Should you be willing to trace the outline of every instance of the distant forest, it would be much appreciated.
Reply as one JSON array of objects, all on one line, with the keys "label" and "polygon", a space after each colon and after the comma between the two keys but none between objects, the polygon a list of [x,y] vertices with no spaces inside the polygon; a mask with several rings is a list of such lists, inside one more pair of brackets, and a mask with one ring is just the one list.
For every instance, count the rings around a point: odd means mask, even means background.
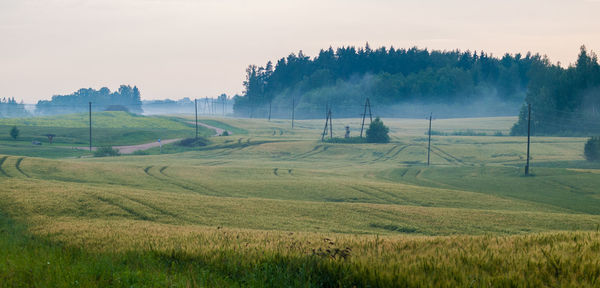
[{"label": "distant forest", "polygon": [[511,131],[513,135],[522,135],[527,133],[527,108],[524,103],[532,103],[532,127],[536,134],[573,135],[600,134],[600,71],[597,56],[582,46],[577,62],[566,68],[551,63],[547,57],[536,54],[506,54],[501,57],[495,57],[484,52],[439,51],[415,48],[400,49],[381,47],[374,50],[367,44],[364,48],[346,47],[322,50],[312,59],[301,52],[279,59],[275,65],[269,61],[263,68],[251,64],[246,71],[245,91],[242,96],[235,96],[234,113],[239,116],[266,117],[271,113],[272,117],[290,118],[292,105],[297,118],[325,118],[325,107],[332,107],[334,117],[358,117],[363,112],[362,105],[369,98],[375,114],[387,117],[423,117],[431,112],[438,117],[458,117],[520,115],[519,120]]},{"label": "distant forest", "polygon": [[[562,135],[566,136],[577,135],[600,135],[600,67],[597,56],[594,52],[589,52],[582,45],[576,64],[564,69],[557,65],[552,65],[545,59],[541,62],[537,63],[530,69],[528,91],[525,103],[531,104],[532,131],[534,135]],[[511,134],[516,135],[527,135],[528,113],[527,106],[523,106],[519,116],[519,120],[512,129]]]},{"label": "distant forest", "polygon": [[128,85],[121,85],[117,91],[111,92],[109,88],[104,87],[97,90],[91,88],[81,89],[69,95],[53,95],[51,100],[39,100],[36,106],[36,114],[41,115],[46,115],[63,114],[84,112],[88,111],[88,103],[92,101],[92,107],[93,111],[103,111],[109,109],[115,109],[124,108],[128,111],[134,113],[142,113],[142,103],[139,89],[136,86],[132,87]]},{"label": "distant forest", "polygon": [[364,48],[346,47],[322,50],[312,59],[301,52],[279,59],[275,65],[270,61],[263,67],[251,65],[247,68],[244,94],[236,98],[234,109],[237,116],[266,117],[270,107],[273,117],[289,117],[293,101],[296,114],[299,118],[324,117],[326,105],[331,105],[335,117],[357,117],[362,112],[361,107],[368,96],[376,114],[389,117],[420,117],[432,111],[439,117],[470,116],[516,115],[525,98],[530,79],[529,74],[532,67],[548,66],[546,59],[539,55],[506,54],[499,59],[484,52],[439,51],[415,48],[400,49],[381,47],[374,50],[367,44]]},{"label": "distant forest", "polygon": [[2,98],[0,101],[0,118],[26,117],[30,115],[25,108],[25,106],[23,103],[19,103],[13,98]]}]

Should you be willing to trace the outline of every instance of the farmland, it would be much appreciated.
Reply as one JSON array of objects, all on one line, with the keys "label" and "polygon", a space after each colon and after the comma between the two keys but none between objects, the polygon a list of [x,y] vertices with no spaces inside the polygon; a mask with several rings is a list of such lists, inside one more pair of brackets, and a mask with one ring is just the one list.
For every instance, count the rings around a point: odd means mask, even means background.
[{"label": "farmland", "polygon": [[[19,119],[15,118],[0,119],[0,146],[3,154],[56,158],[85,156],[87,153],[73,148],[89,146],[89,121],[88,114],[83,114],[77,114]],[[140,144],[157,141],[157,139],[169,139],[193,137],[195,132],[191,128],[192,126],[181,119],[168,117],[148,117],[122,112],[94,112],[92,121],[94,146],[111,146]],[[20,131],[19,137],[14,141],[7,132],[15,125]],[[203,127],[199,127],[199,136],[207,136],[213,132]],[[43,145],[36,147],[31,145],[32,141],[37,141]],[[50,144],[47,134],[56,135]]]},{"label": "farmland", "polygon": [[[30,286],[116,285],[173,286],[424,286],[599,286],[600,220],[600,165],[584,162],[582,155],[585,138],[534,137],[532,143],[532,177],[523,176],[526,138],[505,136],[516,117],[471,119],[442,119],[434,121],[434,129],[447,135],[470,134],[487,136],[433,136],[431,166],[427,167],[426,120],[382,119],[390,128],[392,141],[387,144],[336,144],[320,142],[323,121],[309,120],[296,121],[294,130],[288,120],[202,118],[203,123],[233,132],[231,136],[210,138],[211,144],[182,152],[166,144],[162,155],[157,147],[146,151],[151,155],[96,158],[53,155],[51,150],[31,157],[31,143],[3,139],[0,145],[0,205],[1,257],[8,260],[0,265],[0,282]],[[141,119],[130,126],[98,120],[98,125],[115,132],[114,144],[136,144],[154,140],[158,134],[176,137],[195,133],[188,116]],[[352,136],[360,133],[360,119],[335,119],[335,136],[343,136],[343,126],[350,125]],[[54,127],[45,119],[32,119],[22,132],[32,136],[44,127]],[[61,143],[85,143],[85,136],[63,137]],[[64,131],[86,129],[72,124],[85,116],[74,116]],[[136,135],[137,131],[152,131],[156,134],[121,139],[118,135]],[[2,123],[6,128],[17,123]],[[202,135],[212,135],[206,128]]]}]

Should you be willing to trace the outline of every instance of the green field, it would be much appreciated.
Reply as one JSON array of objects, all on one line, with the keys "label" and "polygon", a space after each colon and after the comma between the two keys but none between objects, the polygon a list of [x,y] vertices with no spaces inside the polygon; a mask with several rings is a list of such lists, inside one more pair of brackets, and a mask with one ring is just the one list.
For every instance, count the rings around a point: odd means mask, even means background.
[{"label": "green field", "polygon": [[[584,162],[582,154],[585,138],[532,137],[532,176],[523,176],[526,138],[503,136],[433,136],[431,166],[427,166],[426,120],[382,119],[391,128],[391,144],[334,144],[320,142],[324,120],[296,120],[294,130],[288,120],[201,118],[202,123],[232,131],[232,136],[211,138],[211,144],[184,152],[167,144],[163,150],[180,153],[160,154],[157,147],[149,150],[149,155],[96,158],[64,158],[72,155],[52,155],[52,151],[34,156],[59,159],[33,158],[17,149],[8,151],[10,140],[2,139],[0,151],[0,249],[0,283],[4,286],[303,286],[307,287],[474,286],[600,286],[600,165]],[[491,135],[505,135],[517,117],[470,119],[442,119],[434,121],[434,129],[449,134],[466,130]],[[116,128],[107,123],[105,128],[133,133],[154,129],[194,132],[189,118],[174,116],[166,118],[141,117],[140,121]],[[347,124],[355,137],[360,133],[360,119],[335,119],[334,134],[341,137]],[[124,144],[143,143],[144,137],[114,140]],[[32,131],[47,123],[47,119],[30,120]],[[80,116],[66,117],[74,124]]]},{"label": "green field", "polygon": [[[1,154],[51,158],[76,157],[88,155],[88,153],[73,148],[89,146],[89,114],[77,114],[30,118],[10,118],[0,119],[0,150]],[[196,128],[183,119],[175,117],[148,117],[122,112],[93,112],[92,117],[92,136],[93,146],[106,146],[133,145],[154,142],[158,139],[173,139],[194,137]],[[19,137],[15,140],[10,137],[9,132],[14,125],[20,130]],[[208,136],[214,133],[210,129],[199,127],[199,136]],[[48,134],[54,134],[53,143],[49,143]],[[32,145],[32,141],[38,141],[43,145]]]}]

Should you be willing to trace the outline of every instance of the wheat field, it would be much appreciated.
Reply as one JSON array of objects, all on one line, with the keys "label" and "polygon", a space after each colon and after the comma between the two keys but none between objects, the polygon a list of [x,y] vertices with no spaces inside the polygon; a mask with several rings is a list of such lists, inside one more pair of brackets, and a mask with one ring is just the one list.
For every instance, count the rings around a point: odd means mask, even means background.
[{"label": "wheat field", "polygon": [[[0,190],[1,241],[0,282],[4,286],[276,286],[333,287],[452,286],[600,286],[600,209],[600,166],[583,161],[584,138],[533,137],[532,144],[532,177],[523,176],[526,138],[505,136],[516,118],[435,119],[433,129],[449,135],[460,131],[487,136],[433,136],[431,166],[427,166],[426,120],[382,119],[390,128],[392,141],[387,144],[336,144],[320,142],[324,121],[296,120],[294,130],[288,120],[201,118],[205,123],[231,131],[233,135],[211,138],[211,144],[180,153],[162,154],[153,147],[147,156],[45,159],[14,155],[0,155]],[[343,126],[350,125],[352,134],[360,133],[360,119],[342,119],[334,121],[335,136],[343,135]]]}]

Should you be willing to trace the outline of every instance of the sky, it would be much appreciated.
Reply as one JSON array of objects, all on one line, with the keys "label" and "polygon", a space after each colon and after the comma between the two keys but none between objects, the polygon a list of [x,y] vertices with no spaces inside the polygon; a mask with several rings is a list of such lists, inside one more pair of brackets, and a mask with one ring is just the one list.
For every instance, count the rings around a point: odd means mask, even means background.
[{"label": "sky", "polygon": [[144,100],[215,97],[223,93],[230,95],[242,93],[246,67],[251,64],[262,65],[302,50],[305,55],[315,57],[320,49],[350,45],[361,46],[368,42],[372,48],[382,46],[400,48],[416,47],[440,50],[481,50],[500,56],[506,53],[539,53],[564,66],[574,63],[581,45],[600,53],[600,0],[368,0],[252,0],[0,0],[0,97],[13,97],[26,103],[34,103],[41,99],[50,99],[52,95],[69,94],[81,88],[109,88],[115,91],[120,84],[137,85]]}]

